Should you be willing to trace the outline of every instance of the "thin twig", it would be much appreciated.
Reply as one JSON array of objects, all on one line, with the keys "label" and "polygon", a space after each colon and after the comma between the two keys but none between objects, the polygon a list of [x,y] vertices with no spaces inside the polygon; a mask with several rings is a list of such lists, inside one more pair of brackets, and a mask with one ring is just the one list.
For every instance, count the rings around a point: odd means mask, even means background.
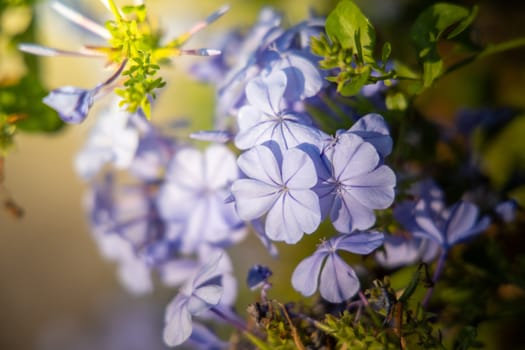
[{"label": "thin twig", "polygon": [[281,308],[290,326],[292,336],[294,340],[294,342],[296,346],[299,350],[306,350],[300,339],[299,335],[295,326],[294,326],[292,321],[284,305],[278,302],[278,304]]}]

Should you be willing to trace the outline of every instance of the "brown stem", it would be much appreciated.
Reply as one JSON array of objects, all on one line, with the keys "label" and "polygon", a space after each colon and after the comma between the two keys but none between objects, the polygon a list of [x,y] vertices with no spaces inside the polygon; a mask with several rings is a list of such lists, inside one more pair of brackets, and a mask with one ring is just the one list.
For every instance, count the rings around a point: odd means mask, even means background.
[{"label": "brown stem", "polygon": [[297,330],[293,324],[293,323],[284,305],[280,303],[277,304],[281,307],[281,308],[290,326],[292,336],[294,340],[294,342],[296,346],[299,350],[306,350],[299,337]]}]

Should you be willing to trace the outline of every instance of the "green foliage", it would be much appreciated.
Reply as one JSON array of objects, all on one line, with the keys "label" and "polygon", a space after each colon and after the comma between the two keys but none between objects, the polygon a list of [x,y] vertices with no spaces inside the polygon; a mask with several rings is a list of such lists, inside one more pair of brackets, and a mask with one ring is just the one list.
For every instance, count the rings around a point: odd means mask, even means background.
[{"label": "green foliage", "polygon": [[441,40],[451,40],[467,29],[476,17],[477,11],[477,6],[470,10],[464,7],[458,5],[443,3],[437,3],[428,8],[419,15],[412,27],[411,32],[411,36],[415,44],[419,60],[423,67],[423,87],[426,88],[430,86],[434,80],[440,76],[443,72],[443,60],[438,51],[438,42]]},{"label": "green foliage", "polygon": [[349,50],[352,54],[356,55],[358,63],[374,63],[373,52],[375,44],[375,31],[368,19],[352,1],[348,0],[344,0],[339,2],[337,6],[329,15],[326,20],[326,31],[329,38],[334,42],[339,42],[343,50]]},{"label": "green foliage", "polygon": [[247,311],[259,327],[259,329],[264,331],[265,335],[264,340],[258,338],[248,337],[250,341],[259,348],[282,350],[294,350],[303,346],[301,339],[298,337],[296,328],[288,313],[288,309],[277,301],[275,300],[261,303],[250,304]]},{"label": "green foliage", "polygon": [[355,316],[351,315],[348,311],[344,311],[340,318],[328,314],[320,327],[328,334],[334,337],[337,342],[336,348],[359,349],[381,350],[386,349],[398,349],[398,345],[393,342],[387,341],[385,343],[386,333],[382,331],[377,332],[371,328],[367,328],[361,323],[354,320]]},{"label": "green foliage", "polygon": [[152,29],[147,18],[145,5],[123,7],[122,12],[131,19],[123,18],[113,3],[116,20],[107,22],[106,26],[112,37],[109,41],[112,48],[109,52],[109,60],[119,63],[128,58],[127,69],[122,74],[128,78],[124,83],[125,88],[117,90],[117,94],[122,97],[121,106],[126,106],[128,111],[135,112],[141,107],[147,118],[151,119],[151,108],[150,99],[155,98],[155,91],[165,85],[164,80],[158,74],[159,67],[154,60],[154,50],[159,46],[160,34]]},{"label": "green foliage", "polygon": [[[414,298],[421,293],[415,293],[417,289],[425,289],[429,287],[426,265],[422,265],[414,271],[409,282],[399,292],[392,289],[388,276],[382,280],[375,280],[370,288],[365,291],[366,303],[361,299],[353,301],[346,305],[341,304],[340,313],[326,312],[317,306],[313,309],[295,306],[285,307],[277,301],[251,304],[247,311],[258,327],[244,335],[259,349],[353,349],[444,349],[439,331],[434,321],[435,315],[423,310]],[[474,338],[468,338],[467,334],[463,343],[474,342]]]},{"label": "green foliage", "polygon": [[27,5],[31,5],[35,3],[39,0],[2,0],[0,3],[0,12],[1,12],[7,8],[10,7],[22,6]]},{"label": "green foliage", "polygon": [[369,21],[352,1],[345,0],[340,2],[327,18],[326,23],[326,30],[327,36],[322,35],[318,38],[312,38],[311,47],[313,53],[324,58],[318,63],[322,69],[336,71],[337,75],[330,76],[326,79],[337,84],[337,91],[345,97],[357,95],[363,86],[381,81],[387,81],[394,76],[394,71],[388,72],[385,66],[391,52],[391,47],[389,43],[385,43],[382,50],[381,62],[377,63],[373,56],[375,45],[375,31]]},{"label": "green foliage", "polygon": [[151,117],[151,109],[150,98],[156,98],[155,90],[165,86],[165,81],[160,77],[155,77],[160,66],[151,63],[150,55],[141,52],[135,57],[132,58],[133,62],[128,69],[122,73],[129,78],[124,82],[125,89],[116,89],[116,93],[124,99],[118,104],[122,106],[126,105],[128,110],[133,112],[141,108],[149,120]]},{"label": "green foliage", "polygon": [[64,124],[58,117],[54,111],[41,103],[35,103],[35,101],[40,101],[46,95],[47,91],[31,76],[24,76],[17,84],[0,88],[0,154],[6,154],[9,149],[14,145],[14,138],[17,131],[38,132],[54,132],[61,129]]},{"label": "green foliage", "polygon": [[64,124],[58,117],[55,111],[39,102],[47,94],[47,90],[42,87],[39,82],[32,73],[23,77],[17,84],[5,87],[0,90],[0,115],[11,116],[17,116],[16,126],[18,130],[33,132],[54,132],[61,129]]},{"label": "green foliage", "polygon": [[[40,81],[40,68],[36,57],[25,56],[23,61],[20,52],[16,51],[16,45],[21,41],[31,41],[35,38],[34,23],[27,17],[27,28],[22,27],[18,33],[0,32],[0,40],[7,40],[9,44],[4,48],[9,52],[0,52],[0,55],[10,55],[24,63],[27,71],[21,75],[12,77],[4,81],[0,81],[0,155],[5,155],[14,144],[17,131],[50,133],[59,130],[65,125],[58,117],[55,111],[39,102],[48,93]],[[9,1],[1,4],[0,11],[3,11],[9,7],[19,7],[24,8],[33,1]],[[28,10],[28,17],[32,13]]]}]

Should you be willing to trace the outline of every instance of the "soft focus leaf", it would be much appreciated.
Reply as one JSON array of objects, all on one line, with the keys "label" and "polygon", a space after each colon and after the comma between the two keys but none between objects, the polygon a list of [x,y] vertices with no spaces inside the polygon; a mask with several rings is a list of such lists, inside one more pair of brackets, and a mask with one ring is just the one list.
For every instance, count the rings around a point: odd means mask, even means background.
[{"label": "soft focus leaf", "polygon": [[499,187],[504,186],[506,182],[510,179],[512,174],[521,171],[525,171],[525,138],[522,136],[525,135],[525,115],[521,115],[508,124],[487,146],[483,152],[482,168],[494,184]]},{"label": "soft focus leaf", "polygon": [[18,130],[33,132],[55,132],[64,126],[64,124],[57,115],[56,112],[41,103],[42,99],[47,93],[36,78],[30,74],[20,80],[18,84],[2,88],[0,92],[0,112],[9,115],[15,114],[21,117],[16,126]]},{"label": "soft focus leaf", "polygon": [[437,49],[437,44],[440,39],[450,39],[456,36],[465,30],[473,21],[477,13],[477,8],[475,7],[471,10],[465,7],[457,5],[444,3],[438,3],[430,7],[420,14],[413,25],[411,31],[411,36],[415,44],[418,54],[419,59],[423,64],[423,81],[424,87],[428,87],[442,73],[443,63]]},{"label": "soft focus leaf", "polygon": [[403,111],[407,109],[408,105],[407,99],[406,99],[405,95],[401,92],[393,92],[387,94],[385,102],[388,109],[391,110],[396,110]]},{"label": "soft focus leaf", "polygon": [[388,60],[390,56],[391,52],[391,45],[389,42],[385,42],[382,48],[382,56],[381,54],[382,63],[385,64]]}]

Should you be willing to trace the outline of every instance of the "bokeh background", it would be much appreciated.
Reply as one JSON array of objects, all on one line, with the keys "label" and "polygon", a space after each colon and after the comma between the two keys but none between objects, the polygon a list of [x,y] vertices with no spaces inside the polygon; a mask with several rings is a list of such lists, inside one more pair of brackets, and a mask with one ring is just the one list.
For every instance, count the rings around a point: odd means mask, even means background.
[{"label": "bokeh background", "polygon": [[[72,159],[83,144],[92,122],[88,119],[85,124],[66,128],[52,135],[19,133],[15,147],[6,158],[4,186],[24,209],[24,217],[17,219],[4,212],[0,212],[0,350],[50,349],[164,349],[161,339],[163,308],[176,291],[159,288],[152,296],[132,297],[116,281],[115,267],[101,257],[91,237],[81,200],[86,187],[73,170]],[[445,78],[417,100],[418,107],[428,118],[443,124],[450,124],[459,108],[486,105],[525,108],[525,55],[522,49],[476,63]],[[155,122],[162,122],[174,117],[187,118],[195,122],[195,129],[210,122],[213,108],[213,90],[193,81],[184,72],[194,58],[184,57],[176,61],[174,66],[166,70],[168,86],[161,95],[154,116]],[[336,1],[231,1],[231,11],[208,30],[203,31],[189,46],[211,46],[221,34],[232,26],[248,26],[255,21],[260,7],[271,5],[283,11],[291,25],[305,18],[312,9],[322,13],[327,11]],[[418,11],[432,1],[389,0],[357,1],[372,21],[381,39],[393,42],[393,57],[411,57],[407,36],[409,25]],[[521,1],[481,1],[479,16],[474,25],[474,33],[482,43],[498,42],[525,34],[525,4]],[[255,263],[266,263],[275,270],[274,293],[284,299],[299,300],[299,295],[292,290],[289,281],[293,267],[308,251],[295,251],[281,244],[280,261],[271,260],[257,241],[249,239],[232,250],[241,286],[248,267]],[[85,59],[55,57],[39,59],[44,85],[50,89],[65,85],[94,86],[107,74],[101,61]],[[147,2],[151,14],[158,16],[168,35],[180,33],[221,5],[223,1],[172,1],[152,0]],[[90,43],[94,38],[73,26],[49,9],[45,1],[40,1],[34,13],[39,43],[55,47],[76,48],[81,43]],[[93,18],[108,19],[108,15],[98,1],[63,1]],[[252,295],[244,291],[237,306],[242,315]],[[320,237],[307,237],[305,246],[314,245]],[[2,17],[2,29],[14,17]],[[475,1],[461,1],[468,6]]]}]

